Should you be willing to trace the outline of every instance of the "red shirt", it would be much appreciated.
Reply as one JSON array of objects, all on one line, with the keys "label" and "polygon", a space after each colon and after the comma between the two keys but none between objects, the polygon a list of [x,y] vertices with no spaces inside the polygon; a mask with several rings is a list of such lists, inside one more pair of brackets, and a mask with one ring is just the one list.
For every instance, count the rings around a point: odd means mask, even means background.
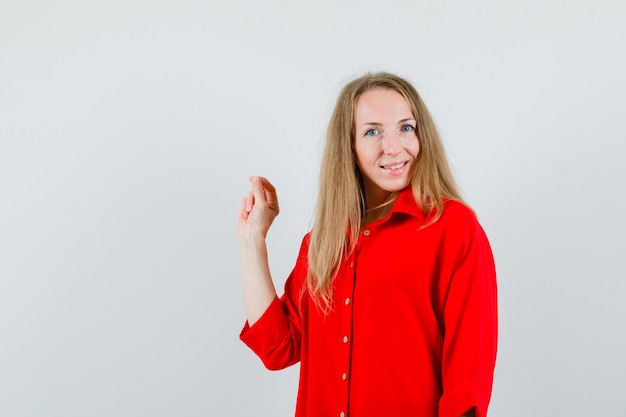
[{"label": "red shirt", "polygon": [[286,282],[284,296],[276,298],[257,322],[251,328],[246,322],[240,337],[261,359],[268,369],[277,370],[301,362],[295,417],[410,417],[459,417],[474,406],[477,417],[485,417],[491,394],[497,342],[497,302],[495,268],[491,251],[486,235],[470,209],[455,201],[445,201],[443,214],[434,224],[421,228],[428,220],[417,205],[409,187],[401,193],[387,217],[371,224],[361,230],[355,251],[341,264],[333,285],[333,310],[328,316],[319,311],[306,291],[308,235],[304,238],[295,267]]}]

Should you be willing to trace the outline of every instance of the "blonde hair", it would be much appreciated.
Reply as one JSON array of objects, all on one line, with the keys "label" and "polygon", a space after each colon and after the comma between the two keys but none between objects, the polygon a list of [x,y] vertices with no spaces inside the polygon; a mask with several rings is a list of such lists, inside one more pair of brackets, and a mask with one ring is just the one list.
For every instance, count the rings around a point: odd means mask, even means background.
[{"label": "blonde hair", "polygon": [[416,131],[420,146],[411,182],[414,197],[418,205],[427,216],[435,209],[435,214],[428,224],[434,223],[441,216],[444,198],[463,201],[450,169],[442,142],[428,110],[415,89],[408,81],[392,73],[380,72],[367,74],[347,83],[340,93],[328,125],[319,181],[319,191],[308,254],[309,269],[307,279],[308,291],[319,308],[326,313],[332,311],[332,282],[343,259],[354,250],[360,229],[361,218],[364,213],[364,193],[360,170],[357,165],[354,148],[354,117],[357,100],[365,92],[372,89],[388,89],[400,93],[406,101],[416,121]]}]

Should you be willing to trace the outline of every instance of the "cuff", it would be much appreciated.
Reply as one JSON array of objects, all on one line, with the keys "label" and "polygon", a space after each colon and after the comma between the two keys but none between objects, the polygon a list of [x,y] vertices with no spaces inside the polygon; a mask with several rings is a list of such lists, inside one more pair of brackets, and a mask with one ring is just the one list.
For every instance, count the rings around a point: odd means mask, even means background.
[{"label": "cuff", "polygon": [[261,358],[266,357],[274,348],[280,340],[284,339],[284,336],[288,331],[289,326],[284,317],[284,312],[280,299],[276,296],[260,318],[251,326],[246,320],[240,334],[240,340],[246,344],[256,354]]},{"label": "cuff", "polygon": [[454,387],[444,393],[439,403],[439,417],[459,417],[473,408],[475,409],[475,417],[486,417],[486,404],[481,403],[478,385],[474,382],[468,382]]}]

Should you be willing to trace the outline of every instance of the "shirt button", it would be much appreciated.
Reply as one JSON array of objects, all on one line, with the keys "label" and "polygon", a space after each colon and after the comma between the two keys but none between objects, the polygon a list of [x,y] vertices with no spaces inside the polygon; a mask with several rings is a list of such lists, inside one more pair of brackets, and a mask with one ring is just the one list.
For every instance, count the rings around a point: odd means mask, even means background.
[{"label": "shirt button", "polygon": [[343,338],[343,342],[346,343],[348,342],[348,336],[344,336]]},{"label": "shirt button", "polygon": [[346,298],[345,301],[345,305],[349,305],[350,303],[350,298]]},{"label": "shirt button", "polygon": [[370,231],[369,229],[365,229],[363,232],[364,237],[365,236],[369,236],[370,235]]},{"label": "shirt button", "polygon": [[341,413],[340,411],[340,415],[339,413],[340,417],[345,417],[345,413],[342,411]]},{"label": "shirt button", "polygon": [[347,375],[348,374],[344,373],[342,375],[342,379],[344,382],[347,378]]},{"label": "shirt button", "polygon": [[354,266],[354,262],[350,262],[350,268],[353,268]]}]

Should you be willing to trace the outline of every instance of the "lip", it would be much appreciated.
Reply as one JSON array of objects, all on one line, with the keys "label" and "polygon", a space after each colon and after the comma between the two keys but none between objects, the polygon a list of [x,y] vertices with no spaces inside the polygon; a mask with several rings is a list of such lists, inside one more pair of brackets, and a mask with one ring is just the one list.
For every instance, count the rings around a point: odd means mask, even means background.
[{"label": "lip", "polygon": [[405,172],[407,167],[409,163],[409,161],[395,161],[397,162],[393,162],[386,164],[380,166],[381,169],[390,174],[396,176],[401,175]]}]

